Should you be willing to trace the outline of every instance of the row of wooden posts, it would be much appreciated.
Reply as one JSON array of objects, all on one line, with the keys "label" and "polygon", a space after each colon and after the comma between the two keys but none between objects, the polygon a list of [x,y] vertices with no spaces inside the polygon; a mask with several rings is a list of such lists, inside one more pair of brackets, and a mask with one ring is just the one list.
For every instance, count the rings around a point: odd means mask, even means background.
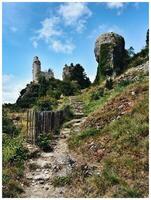
[{"label": "row of wooden posts", "polygon": [[42,134],[51,134],[57,130],[58,129],[59,129],[63,122],[67,114],[68,113],[66,107],[65,109],[53,112],[54,111],[41,111],[43,112],[31,110],[27,111],[27,141],[32,143],[35,144],[39,135]]}]

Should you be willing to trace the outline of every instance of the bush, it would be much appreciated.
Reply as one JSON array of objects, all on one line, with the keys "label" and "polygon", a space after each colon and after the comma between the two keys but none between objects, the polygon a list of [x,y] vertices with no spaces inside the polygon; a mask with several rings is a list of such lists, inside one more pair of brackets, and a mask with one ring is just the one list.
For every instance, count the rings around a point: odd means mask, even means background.
[{"label": "bush", "polygon": [[124,87],[134,82],[132,81],[134,80],[130,80],[126,79],[128,80],[123,80],[119,83],[118,83],[117,87]]},{"label": "bush", "polygon": [[113,88],[113,82],[111,78],[110,78],[106,80],[105,87],[110,90]]},{"label": "bush", "polygon": [[45,151],[49,151],[52,150],[51,145],[50,147],[52,137],[51,137],[50,133],[48,136],[46,133],[43,133],[39,135],[37,139],[37,144],[41,149]]},{"label": "bush", "polygon": [[3,134],[3,149],[2,147],[3,153],[3,174],[2,178],[3,188],[3,197],[9,197],[13,198],[14,197],[18,197],[18,194],[22,192],[23,192],[23,188],[21,186],[21,181],[23,177],[24,167],[24,162],[27,158],[27,150],[23,147],[22,142],[23,144],[23,138],[19,136],[13,138],[6,134]]},{"label": "bush", "polygon": [[70,96],[75,94],[79,91],[79,87],[75,82],[67,81],[62,81],[62,83],[60,85],[60,89],[61,93],[65,96]]},{"label": "bush", "polygon": [[99,90],[91,94],[90,99],[93,100],[97,100],[101,98],[99,97],[103,97],[104,91],[103,89],[99,89]]},{"label": "bush", "polygon": [[17,128],[16,127],[13,122],[13,120],[9,119],[5,112],[3,112],[2,125],[2,129],[3,133],[5,133],[13,137],[13,136],[17,136],[19,134],[20,130]]}]

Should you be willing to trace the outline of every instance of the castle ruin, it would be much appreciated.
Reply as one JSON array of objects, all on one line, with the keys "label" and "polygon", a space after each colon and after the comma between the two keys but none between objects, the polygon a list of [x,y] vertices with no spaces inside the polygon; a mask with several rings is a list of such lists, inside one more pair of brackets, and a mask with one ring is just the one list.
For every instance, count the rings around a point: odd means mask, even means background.
[{"label": "castle ruin", "polygon": [[38,83],[38,80],[40,76],[44,76],[46,79],[47,80],[52,79],[50,78],[54,78],[54,74],[52,70],[50,69],[47,70],[49,71],[43,71],[45,72],[41,71],[41,63],[38,57],[36,55],[33,59],[32,69],[33,81],[33,82]]}]

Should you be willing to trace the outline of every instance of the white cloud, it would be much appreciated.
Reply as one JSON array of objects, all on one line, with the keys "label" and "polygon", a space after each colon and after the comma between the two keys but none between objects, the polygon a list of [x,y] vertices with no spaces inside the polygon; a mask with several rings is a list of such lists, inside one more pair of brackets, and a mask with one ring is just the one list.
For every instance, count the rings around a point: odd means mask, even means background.
[{"label": "white cloud", "polygon": [[38,42],[36,40],[32,42],[33,47],[36,48],[37,48],[38,44]]},{"label": "white cloud", "polygon": [[15,33],[16,32],[19,30],[15,27],[13,26],[9,28],[11,29],[10,30]]},{"label": "white cloud", "polygon": [[106,3],[106,4],[109,9],[116,9],[123,8],[124,4],[125,3],[119,2],[110,2]]},{"label": "white cloud", "polygon": [[15,75],[9,74],[4,74],[3,77],[3,95],[2,93],[3,99],[3,103],[15,103],[16,101],[19,96],[19,92],[24,88],[29,81],[30,80],[21,80],[17,77],[13,76]]},{"label": "white cloud", "polygon": [[72,53],[72,52],[75,48],[74,44],[70,41],[61,42],[60,40],[52,40],[51,43],[50,47],[56,52],[58,53],[59,52],[65,53],[69,54]]},{"label": "white cloud", "polygon": [[62,32],[58,26],[58,25],[60,22],[60,18],[56,17],[51,17],[53,18],[48,18],[44,19],[41,23],[42,24],[42,28],[37,31],[38,37],[40,39],[45,39],[47,41],[50,37],[55,36],[59,36],[63,33]]},{"label": "white cloud", "polygon": [[43,41],[51,47],[51,49],[57,53],[61,52],[62,53],[72,53],[75,48],[75,44],[71,41],[71,37],[70,33],[67,29],[66,31],[67,26],[70,26],[71,30],[75,30],[79,33],[80,33],[86,28],[86,24],[87,20],[92,14],[92,13],[89,9],[86,3],[62,3],[58,8],[58,9],[53,16],[45,18],[41,23],[41,28],[35,31],[35,35],[31,38],[32,44],[34,48],[37,48],[38,44],[40,40]]},{"label": "white cloud", "polygon": [[117,14],[118,16],[121,15],[125,7],[126,3],[120,2],[108,2],[107,4],[106,2],[107,8],[112,9],[116,9],[117,10]]},{"label": "white cloud", "polygon": [[84,31],[85,25],[85,24],[87,20],[92,14],[91,10],[88,7],[86,3],[78,2],[80,3],[73,3],[69,2],[71,3],[66,3],[62,4],[59,8],[58,13],[63,19],[64,22],[66,26],[71,26],[75,27],[78,32],[82,32],[83,29]]}]

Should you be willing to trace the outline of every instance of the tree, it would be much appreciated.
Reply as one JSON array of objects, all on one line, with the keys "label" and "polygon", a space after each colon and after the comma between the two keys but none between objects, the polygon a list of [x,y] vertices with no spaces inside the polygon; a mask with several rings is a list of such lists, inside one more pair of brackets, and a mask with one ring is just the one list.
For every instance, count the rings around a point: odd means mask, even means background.
[{"label": "tree", "polygon": [[128,50],[128,54],[131,58],[132,57],[135,55],[134,48],[131,46]]},{"label": "tree", "polygon": [[150,47],[149,46],[149,29],[147,30],[146,39],[146,48]]},{"label": "tree", "polygon": [[46,95],[47,90],[48,88],[48,84],[46,78],[44,76],[40,76],[39,79],[39,96],[43,96]]},{"label": "tree", "polygon": [[79,64],[73,65],[73,63],[71,63],[70,66],[65,65],[66,69],[64,72],[64,81],[76,81],[78,85],[79,85],[81,89],[83,89],[89,86],[91,83],[85,72],[83,67]]},{"label": "tree", "polygon": [[5,133],[12,137],[13,137],[19,134],[19,129],[17,128],[16,127],[14,124],[12,119],[8,118],[8,117],[5,111],[3,109],[2,124],[2,129],[3,133]]}]

